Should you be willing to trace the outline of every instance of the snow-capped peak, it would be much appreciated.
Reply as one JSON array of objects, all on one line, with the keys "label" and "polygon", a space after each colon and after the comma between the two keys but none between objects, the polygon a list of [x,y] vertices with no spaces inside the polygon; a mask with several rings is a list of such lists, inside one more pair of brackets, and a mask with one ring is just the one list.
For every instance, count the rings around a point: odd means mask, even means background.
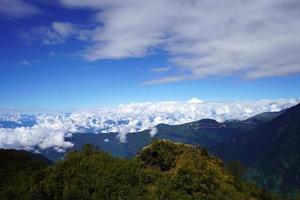
[{"label": "snow-capped peak", "polygon": [[195,97],[191,99],[186,103],[195,104],[199,104],[204,102],[204,101],[199,99]]}]

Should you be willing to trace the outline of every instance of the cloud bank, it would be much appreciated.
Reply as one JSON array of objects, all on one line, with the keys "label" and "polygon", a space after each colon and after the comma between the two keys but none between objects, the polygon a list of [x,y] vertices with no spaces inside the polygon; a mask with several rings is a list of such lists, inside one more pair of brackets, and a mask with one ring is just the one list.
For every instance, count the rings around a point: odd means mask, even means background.
[{"label": "cloud bank", "polygon": [[64,6],[74,9],[89,9],[95,13],[95,20],[99,25],[90,31],[89,39],[90,43],[84,54],[85,59],[92,61],[102,59],[121,59],[147,56],[154,53],[158,49],[169,54],[170,62],[177,73],[171,73],[156,80],[150,80],[146,84],[152,84],[177,81],[189,79],[197,79],[214,76],[237,75],[247,79],[253,79],[265,77],[286,75],[300,72],[300,20],[300,2],[296,0],[266,0],[262,1],[256,0],[252,1],[228,0],[221,1],[203,0],[199,1],[191,0],[154,0],[150,1],[132,0],[88,0],[84,1],[78,0],[60,0]]},{"label": "cloud bank", "polygon": [[[52,147],[59,151],[62,151],[67,148],[72,147],[72,143],[65,140],[66,137],[72,137],[72,134],[77,132],[91,134],[108,134],[111,132],[118,132],[118,139],[122,142],[126,142],[126,133],[140,131],[147,129],[151,129],[150,136],[154,137],[157,133],[155,126],[162,123],[172,125],[186,123],[206,118],[214,119],[220,122],[235,119],[242,120],[263,112],[278,111],[292,106],[300,102],[300,99],[263,100],[251,102],[207,102],[194,98],[186,102],[175,101],[139,103],[134,103],[122,105],[112,108],[102,108],[86,109],[67,114],[41,114],[33,116],[21,115],[4,115],[0,116],[0,124],[2,123],[2,128],[0,127],[0,148],[11,148],[32,150],[35,149],[46,149]],[[5,122],[11,121],[18,123],[18,126],[9,128],[5,127]],[[27,122],[34,119],[34,124]]]}]

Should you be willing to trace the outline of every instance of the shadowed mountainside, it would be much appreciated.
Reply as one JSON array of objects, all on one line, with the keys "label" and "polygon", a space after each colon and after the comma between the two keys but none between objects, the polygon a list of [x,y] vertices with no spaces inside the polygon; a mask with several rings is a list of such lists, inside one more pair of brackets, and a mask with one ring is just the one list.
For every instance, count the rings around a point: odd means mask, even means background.
[{"label": "shadowed mountainside", "polygon": [[255,169],[252,176],[268,188],[280,191],[288,192],[300,189],[300,146],[300,103],[299,105],[287,109],[283,114],[272,120],[242,134],[235,137],[228,142],[212,149],[218,156],[227,161],[234,160],[238,160],[243,164],[251,167]]}]

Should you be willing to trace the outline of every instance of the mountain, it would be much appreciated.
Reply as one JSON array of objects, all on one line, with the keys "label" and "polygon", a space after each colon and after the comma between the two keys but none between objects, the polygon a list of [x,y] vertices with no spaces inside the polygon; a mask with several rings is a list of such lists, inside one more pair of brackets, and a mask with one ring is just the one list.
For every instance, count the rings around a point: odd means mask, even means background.
[{"label": "mountain", "polygon": [[[145,152],[145,149],[149,149],[153,145],[147,146],[158,139],[167,139],[177,142],[203,146],[226,161],[237,160],[249,167],[249,172],[246,177],[259,183],[269,190],[284,192],[296,191],[299,186],[299,178],[300,160],[299,156],[300,148],[299,135],[300,104],[296,106],[281,112],[265,113],[255,116],[243,121],[228,121],[221,123],[211,119],[205,119],[185,124],[177,125],[171,125],[161,124],[156,127],[156,133],[150,133],[154,130],[147,130],[139,132],[126,134],[126,143],[119,142],[118,133],[102,133],[98,134],[90,133],[75,133],[71,137],[66,139],[74,144],[74,147],[67,150],[67,152],[60,152],[51,148],[41,151],[42,154],[53,161],[65,158],[62,163],[69,159],[69,156],[74,154],[73,150],[80,150],[85,148],[85,144],[90,144],[101,147],[100,149],[113,155],[113,158],[109,158],[110,162],[115,159],[141,159],[141,152]],[[22,179],[11,179],[21,185],[15,195],[21,194],[36,181],[43,179],[46,175],[41,175],[40,171],[44,169],[50,162],[42,156],[28,153],[29,160],[43,164],[37,164],[37,168],[30,168],[31,174],[35,174],[33,178],[29,175],[28,168],[25,167],[25,172],[21,170],[23,166],[16,163],[17,168],[4,167],[13,165],[14,160],[18,163],[20,159],[17,158],[10,161],[6,158],[4,162],[13,162],[10,164],[0,163],[2,167],[1,174],[1,179],[4,180],[8,178],[5,172],[8,171],[9,176],[16,177],[13,173],[14,169],[20,171]],[[158,153],[151,151],[151,157],[150,161],[161,162],[168,165],[169,160],[152,158]],[[1,191],[1,195],[13,195],[13,186],[9,186],[7,190]],[[38,185],[36,189],[36,195],[40,195],[39,190],[42,185]],[[29,183],[25,188],[23,179]],[[33,166],[29,164],[25,160],[24,165]],[[16,151],[23,155],[24,151]],[[142,159],[144,162],[149,155]],[[195,146],[187,145],[183,146],[187,146],[195,148]],[[140,152],[136,158],[135,155]],[[165,142],[163,146],[165,149]]]},{"label": "mountain", "polygon": [[157,200],[163,200],[167,199],[172,200],[178,199],[189,200],[195,199],[218,200],[230,200],[234,199],[243,200],[256,199],[273,200],[277,199],[270,194],[249,183],[243,181],[229,172],[224,166],[222,161],[210,155],[203,149],[197,146],[181,144],[163,140],[156,140],[148,146],[144,147],[136,156],[129,160],[127,159],[114,157],[90,145],[85,145],[82,151],[75,151],[68,153],[64,160],[58,162],[46,170],[45,169],[43,178],[33,186],[29,193],[30,200],[45,199],[107,199],[112,200],[116,199]]},{"label": "mountain", "polygon": [[[118,138],[118,133],[101,133],[97,134],[91,133],[75,133],[69,138],[65,138],[75,145],[66,151],[70,151],[75,149],[79,150],[86,144],[92,144],[100,147],[103,151],[108,152],[114,156],[131,158],[141,149],[151,143],[155,139],[165,139],[190,144],[196,144],[208,147],[216,146],[230,139],[241,132],[256,126],[262,122],[254,121],[240,121],[221,123],[216,122],[218,121],[207,119],[180,125],[171,125],[161,124],[156,127],[157,132],[153,138],[150,134],[151,130],[147,130],[139,132],[134,132],[126,134],[126,142],[121,142]],[[42,154],[53,161],[60,159],[65,155],[65,152],[59,152],[54,149],[51,148],[41,151]]]},{"label": "mountain", "polygon": [[200,145],[206,147],[211,147],[216,146],[225,142],[228,141],[235,136],[240,134],[245,131],[249,130],[263,123],[259,120],[255,121],[253,120],[235,121],[231,121],[220,123],[214,120],[210,119],[203,119],[198,121],[185,124],[177,125],[170,125],[162,124],[157,126],[157,133],[155,137],[161,139],[166,139],[171,140],[177,142]]},{"label": "mountain", "polygon": [[[120,157],[132,158],[138,151],[149,144],[156,139],[167,139],[176,142],[199,145],[205,147],[226,161],[237,160],[250,168],[248,175],[251,179],[259,183],[270,190],[285,192],[295,191],[299,182],[300,167],[299,162],[299,148],[300,144],[299,139],[299,118],[299,105],[280,112],[263,113],[243,121],[227,121],[222,123],[209,119],[205,119],[190,123],[178,125],[171,125],[161,124],[156,126],[157,132],[152,138],[150,135],[151,130],[133,133],[128,133],[126,137],[126,143],[121,143],[117,137],[119,133],[95,134],[87,134],[75,133],[72,137],[67,139],[74,144],[74,147],[68,150],[80,149],[87,143],[99,146],[103,151],[108,152],[115,156]],[[61,159],[65,154],[52,149],[47,149],[41,153],[52,160]]]},{"label": "mountain", "polygon": [[[281,112],[271,112],[267,114],[259,114],[265,116],[263,119],[259,116],[255,116],[243,121],[228,121],[221,123],[211,119],[204,119],[186,124],[174,125],[160,124],[156,126],[157,133],[152,137],[150,134],[151,130],[147,130],[139,132],[134,132],[126,134],[126,142],[124,143],[118,139],[118,133],[101,133],[97,134],[91,133],[74,133],[71,138],[65,138],[75,145],[66,151],[70,151],[75,149],[80,150],[84,144],[92,144],[100,147],[103,151],[108,152],[115,156],[131,158],[142,148],[148,145],[155,139],[166,139],[177,142],[200,145],[208,148],[211,147],[217,146],[244,132],[260,125],[267,121],[272,119]],[[65,152],[58,152],[54,149],[49,148],[41,151],[42,154],[53,161],[60,159],[65,155]]]},{"label": "mountain", "polygon": [[249,120],[257,120],[263,122],[268,122],[284,113],[287,110],[285,109],[282,110],[277,112],[264,112],[260,114],[254,116],[248,119]]},{"label": "mountain", "polygon": [[225,160],[237,160],[253,169],[253,173],[251,176],[266,187],[278,191],[286,192],[299,190],[300,182],[300,104],[288,109],[282,114],[272,120],[242,134],[235,137],[228,142],[215,148],[212,148],[212,151]]}]

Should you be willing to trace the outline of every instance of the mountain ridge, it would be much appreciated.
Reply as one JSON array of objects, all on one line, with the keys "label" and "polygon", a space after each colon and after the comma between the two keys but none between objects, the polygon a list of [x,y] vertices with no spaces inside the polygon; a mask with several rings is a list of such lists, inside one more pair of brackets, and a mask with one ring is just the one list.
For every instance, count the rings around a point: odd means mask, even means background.
[{"label": "mountain ridge", "polygon": [[[187,143],[201,145],[207,147],[211,147],[223,143],[236,135],[253,128],[265,122],[258,119],[254,120],[252,117],[248,119],[240,121],[228,121],[222,123],[212,119],[202,119],[197,121],[184,124],[176,125],[159,124],[156,126],[157,132],[154,137],[150,136],[151,129],[138,132],[134,132],[126,134],[126,142],[122,143],[117,138],[119,133],[101,133],[97,134],[81,133],[74,133],[71,138],[65,138],[70,142],[74,143],[74,147],[68,150],[77,149],[79,150],[84,144],[88,143],[99,146],[105,151],[112,153],[112,155],[124,157],[132,157],[143,147],[151,143],[152,139],[168,139],[177,142]],[[47,149],[40,152],[51,160],[56,160],[62,158],[64,154],[52,149]],[[269,120],[273,119],[274,117],[271,112],[268,114]],[[277,115],[276,111],[273,115]]]}]

